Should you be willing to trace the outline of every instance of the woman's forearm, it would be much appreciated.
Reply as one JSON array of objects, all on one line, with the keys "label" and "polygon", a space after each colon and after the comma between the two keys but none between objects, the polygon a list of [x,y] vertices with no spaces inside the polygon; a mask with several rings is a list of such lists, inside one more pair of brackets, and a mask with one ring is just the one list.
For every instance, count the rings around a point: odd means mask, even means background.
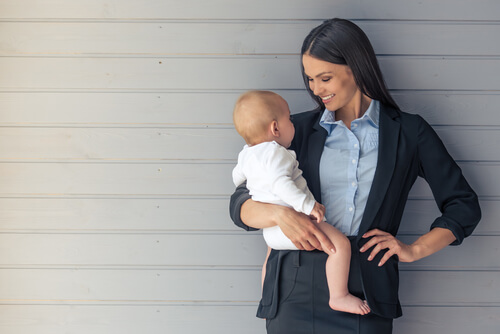
[{"label": "woman's forearm", "polygon": [[281,210],[285,207],[259,202],[253,201],[251,198],[242,204],[240,214],[241,220],[248,226],[253,228],[260,229],[277,225],[276,220],[276,214],[277,210]]},{"label": "woman's forearm", "polygon": [[382,249],[387,249],[380,261],[378,265],[381,266],[393,255],[397,255],[400,262],[414,262],[435,253],[445,247],[449,245],[456,240],[455,235],[448,229],[437,227],[418,238],[415,242],[410,245],[404,243],[389,233],[378,229],[371,230],[364,234],[362,238],[371,238],[360,249],[361,253],[372,249],[367,259],[371,262]]},{"label": "woman's forearm", "polygon": [[332,242],[318,227],[316,223],[311,221],[310,217],[303,213],[299,213],[292,208],[280,205],[257,202],[252,200],[244,184],[237,187],[230,200],[230,216],[236,225],[246,230],[252,230],[275,226],[280,226],[282,231],[296,246],[299,250],[328,249],[333,249],[335,248]]},{"label": "woman's forearm", "polygon": [[259,229],[278,225],[286,236],[295,244],[297,248],[301,250],[326,249],[336,249],[332,242],[318,227],[316,223],[311,221],[310,217],[302,213],[297,212],[292,208],[274,204],[268,204],[254,201],[250,199],[241,204],[240,216],[243,223],[250,227]]},{"label": "woman's forearm", "polygon": [[444,248],[449,245],[457,239],[452,232],[448,229],[442,228],[435,228],[420,237],[413,243],[409,246],[413,249],[414,261],[416,261],[431,255]]}]

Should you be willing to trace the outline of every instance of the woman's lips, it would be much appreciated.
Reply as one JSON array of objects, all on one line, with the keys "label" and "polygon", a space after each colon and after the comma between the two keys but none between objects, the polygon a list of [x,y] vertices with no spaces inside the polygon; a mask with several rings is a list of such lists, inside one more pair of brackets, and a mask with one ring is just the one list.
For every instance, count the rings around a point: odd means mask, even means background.
[{"label": "woman's lips", "polygon": [[324,104],[326,104],[332,100],[335,95],[336,94],[330,94],[330,95],[323,97],[321,97],[322,100]]}]

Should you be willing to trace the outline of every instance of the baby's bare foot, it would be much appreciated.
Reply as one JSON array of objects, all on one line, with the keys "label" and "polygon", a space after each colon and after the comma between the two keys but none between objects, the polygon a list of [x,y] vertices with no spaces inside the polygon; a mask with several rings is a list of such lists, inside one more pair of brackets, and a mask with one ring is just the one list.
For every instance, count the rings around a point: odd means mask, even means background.
[{"label": "baby's bare foot", "polygon": [[356,314],[365,315],[371,312],[371,311],[366,301],[364,301],[350,294],[340,297],[331,298],[329,303],[330,307],[334,310],[339,311]]}]

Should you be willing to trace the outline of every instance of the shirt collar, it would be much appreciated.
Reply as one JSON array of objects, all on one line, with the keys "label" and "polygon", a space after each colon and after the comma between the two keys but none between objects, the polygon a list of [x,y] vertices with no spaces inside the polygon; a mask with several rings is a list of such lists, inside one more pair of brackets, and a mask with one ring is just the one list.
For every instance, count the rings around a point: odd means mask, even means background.
[{"label": "shirt collar", "polygon": [[[359,120],[368,120],[374,127],[378,129],[379,127],[380,103],[379,101],[372,99],[372,100],[368,108],[364,114]],[[335,111],[330,111],[325,109],[319,123],[321,126],[327,130],[329,135],[337,125],[338,125],[344,122],[340,121],[335,121]]]}]

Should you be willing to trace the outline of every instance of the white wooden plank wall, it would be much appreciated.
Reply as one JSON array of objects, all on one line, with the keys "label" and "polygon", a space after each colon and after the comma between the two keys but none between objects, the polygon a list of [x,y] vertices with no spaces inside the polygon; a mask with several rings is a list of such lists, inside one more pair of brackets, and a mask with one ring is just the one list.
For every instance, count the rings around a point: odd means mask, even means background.
[{"label": "white wooden plank wall", "polygon": [[[438,334],[498,333],[500,326],[500,202],[500,117],[497,110],[500,103],[500,2],[493,0],[423,0],[419,1],[285,0],[275,1],[203,0],[0,0],[0,334],[118,333],[264,333],[264,322],[254,317],[259,294],[259,276],[265,248],[259,233],[246,233],[234,228],[227,215],[228,196],[233,190],[230,173],[242,143],[231,125],[231,110],[236,97],[246,89],[271,89],[285,96],[295,113],[314,106],[304,92],[299,70],[299,47],[307,32],[323,20],[334,16],[352,19],[364,29],[372,40],[390,89],[405,111],[422,114],[436,129],[480,196],[485,217],[473,236],[457,249],[451,247],[418,263],[402,266],[401,298],[405,315],[395,323],[395,333],[415,334],[420,333]],[[427,186],[420,181],[411,194],[400,235],[407,242],[425,231],[438,213]]]}]

